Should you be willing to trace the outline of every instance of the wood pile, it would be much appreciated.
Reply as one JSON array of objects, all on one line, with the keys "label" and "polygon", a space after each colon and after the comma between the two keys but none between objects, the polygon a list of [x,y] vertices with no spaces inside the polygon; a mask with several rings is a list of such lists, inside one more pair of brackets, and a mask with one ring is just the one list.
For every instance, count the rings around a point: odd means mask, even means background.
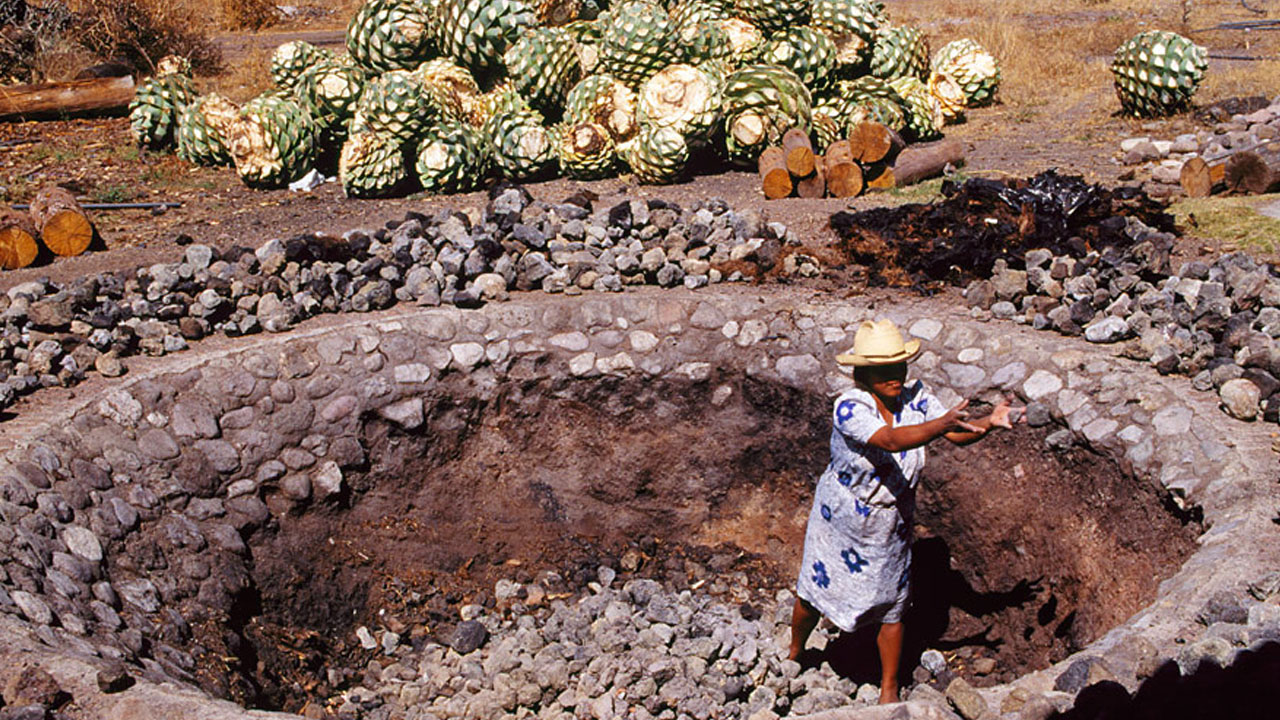
[{"label": "wood pile", "polygon": [[79,255],[87,249],[94,236],[94,229],[90,220],[72,193],[60,187],[53,186],[41,189],[31,203],[29,211],[25,213],[6,208],[0,208],[0,269],[15,269],[29,266],[43,253],[61,256]]},{"label": "wood pile", "polygon": [[1280,151],[1261,144],[1251,149],[1240,150],[1208,162],[1199,156],[1187,160],[1180,170],[1179,183],[1186,195],[1192,198],[1202,198],[1221,193],[1258,195],[1280,189]]},{"label": "wood pile", "polygon": [[1170,141],[1148,137],[1131,137],[1120,142],[1121,163],[1132,167],[1125,179],[1142,179],[1144,191],[1150,196],[1164,198],[1181,196],[1203,198],[1219,194],[1262,194],[1280,190],[1280,101],[1268,104],[1262,99],[1255,103],[1228,103],[1231,114],[1225,109],[1218,113],[1198,113],[1198,117],[1211,125],[1207,128],[1179,135]]},{"label": "wood pile", "polygon": [[882,190],[906,186],[942,174],[948,165],[955,167],[964,164],[964,145],[957,140],[945,140],[908,146],[899,134],[880,123],[868,121],[856,126],[847,138],[833,141],[821,155],[815,152],[808,134],[803,129],[793,128],[785,133],[779,146],[767,148],[759,157],[758,168],[762,189],[767,200],[791,197],[812,198],[833,197],[840,198],[855,197],[868,190]]}]

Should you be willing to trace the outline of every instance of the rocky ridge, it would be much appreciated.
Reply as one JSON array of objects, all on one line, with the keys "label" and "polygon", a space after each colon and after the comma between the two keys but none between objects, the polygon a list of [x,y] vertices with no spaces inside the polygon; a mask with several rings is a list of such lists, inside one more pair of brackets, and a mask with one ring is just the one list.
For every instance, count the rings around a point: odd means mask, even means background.
[{"label": "rocky ridge", "polygon": [[126,371],[120,359],[136,355],[159,356],[187,349],[189,343],[214,333],[235,337],[263,332],[284,333],[303,320],[320,314],[379,311],[401,302],[469,307],[504,298],[513,290],[574,294],[587,290],[615,293],[633,285],[696,288],[770,271],[801,276],[818,275],[818,261],[795,251],[797,240],[782,223],[769,223],[757,211],[735,211],[719,200],[700,202],[687,209],[658,200],[625,202],[596,210],[585,195],[558,204],[536,201],[521,187],[496,188],[482,217],[444,209],[430,217],[414,212],[377,230],[351,230],[341,238],[314,235],[269,240],[256,248],[234,247],[220,253],[205,245],[188,245],[180,262],[160,263],[128,272],[104,272],[64,286],[41,280],[16,285],[0,296],[0,408],[39,388],[75,385],[93,371],[112,378]]}]

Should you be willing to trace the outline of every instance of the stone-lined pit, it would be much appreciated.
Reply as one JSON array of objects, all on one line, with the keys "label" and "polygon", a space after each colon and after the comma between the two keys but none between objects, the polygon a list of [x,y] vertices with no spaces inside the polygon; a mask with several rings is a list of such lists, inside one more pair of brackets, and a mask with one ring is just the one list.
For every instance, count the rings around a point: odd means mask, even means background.
[{"label": "stone-lined pit", "polygon": [[[79,655],[121,659],[147,681],[174,679],[250,705],[294,710],[355,685],[376,686],[383,665],[447,642],[460,617],[483,612],[497,631],[514,614],[535,624],[550,611],[528,595],[592,595],[601,565],[617,571],[617,588],[646,576],[741,606],[742,619],[764,616],[760,646],[731,666],[743,682],[782,677],[776,630],[785,627],[785,599],[772,591],[792,585],[814,479],[827,458],[830,394],[850,381],[828,362],[868,311],[850,307],[761,302],[745,294],[701,301],[638,294],[609,300],[513,302],[479,311],[427,310],[252,343],[240,350],[169,363],[36,428],[3,473],[6,607],[29,622],[36,638]],[[917,646],[948,650],[948,673],[969,675],[979,685],[1025,676],[1092,644],[1155,599],[1159,581],[1177,572],[1200,528],[1178,518],[1164,489],[1185,488],[1180,505],[1206,486],[1172,469],[1191,451],[1167,438],[1197,413],[1160,388],[1128,383],[1113,359],[1086,356],[1063,339],[987,338],[961,317],[911,324],[931,347],[915,368],[949,402],[962,395],[990,400],[1001,386],[1036,402],[1037,426],[964,449],[935,448],[920,500],[921,576]],[[363,625],[399,636],[390,647],[360,649],[355,631]],[[1078,402],[1064,383],[1092,390],[1098,404]],[[914,316],[946,314],[924,301]],[[498,597],[504,580],[526,593]],[[1188,592],[1177,577],[1161,591]]]},{"label": "stone-lined pit", "polygon": [[[285,690],[317,670],[344,669],[348,683],[316,685],[324,696],[360,682],[365,664],[382,653],[359,649],[354,631],[361,625],[386,626],[378,614],[393,608],[399,623],[430,641],[448,644],[461,604],[490,602],[498,579],[531,582],[542,571],[557,571],[566,593],[585,593],[600,564],[622,569],[620,580],[651,576],[680,588],[749,568],[763,591],[789,587],[796,571],[813,482],[826,460],[829,404],[825,398],[745,377],[717,373],[705,383],[629,378],[563,379],[502,383],[483,398],[428,394],[424,423],[411,431],[373,417],[360,430],[369,468],[346,475],[351,491],[338,503],[315,507],[270,494],[266,502],[281,509],[278,523],[250,538],[252,574],[261,616],[238,624],[250,628],[251,655],[286,665],[251,674],[258,704],[296,711],[317,693]],[[1192,548],[1192,530],[1162,509],[1154,491],[1143,492],[1114,465],[1080,449],[1043,453],[1043,431],[962,449],[939,448],[921,501],[920,530],[933,538],[920,547],[919,600],[911,623],[914,652],[940,646],[961,651],[965,660],[994,657],[1000,669],[987,680],[1008,679],[1066,657],[1153,598],[1157,580],[1167,577]],[[304,664],[277,646],[307,636]],[[692,548],[703,548],[712,568],[687,559]],[[1040,580],[1045,592],[1020,592],[1019,582]],[[407,602],[413,594],[436,602]]]}]

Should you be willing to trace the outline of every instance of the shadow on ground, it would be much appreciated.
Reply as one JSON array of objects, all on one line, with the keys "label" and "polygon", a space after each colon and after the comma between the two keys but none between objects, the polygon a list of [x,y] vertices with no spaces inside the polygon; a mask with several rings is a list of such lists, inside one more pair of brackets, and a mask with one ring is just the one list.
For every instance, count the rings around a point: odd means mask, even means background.
[{"label": "shadow on ground", "polygon": [[[922,652],[930,648],[946,651],[967,647],[980,647],[995,650],[1003,641],[990,635],[996,621],[989,622],[982,631],[960,638],[949,638],[952,608],[957,608],[976,618],[988,618],[1005,609],[1023,606],[1034,599],[1041,589],[1039,579],[1023,579],[1006,591],[983,593],[973,588],[960,572],[952,568],[952,555],[948,543],[941,538],[925,538],[915,542],[912,549],[912,604],[904,619],[906,633],[900,677],[905,681],[912,677]],[[841,634],[822,651],[807,650],[801,657],[802,667],[817,666],[826,661],[840,675],[859,683],[880,683],[880,667],[875,640],[879,625]]]},{"label": "shadow on ground", "polygon": [[1194,673],[1183,676],[1175,662],[1168,661],[1132,695],[1116,682],[1098,683],[1081,691],[1072,710],[1052,716],[1055,720],[1199,720],[1205,718],[1233,719],[1275,717],[1280,704],[1280,641],[1273,641],[1240,653],[1233,664],[1225,668],[1203,662]]}]

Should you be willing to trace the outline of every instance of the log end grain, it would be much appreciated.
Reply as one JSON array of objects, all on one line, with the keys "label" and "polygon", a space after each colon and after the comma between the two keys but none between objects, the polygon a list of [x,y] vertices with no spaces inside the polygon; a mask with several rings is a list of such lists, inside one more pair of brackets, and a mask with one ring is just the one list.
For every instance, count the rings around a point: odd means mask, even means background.
[{"label": "log end grain", "polygon": [[87,249],[93,238],[93,228],[87,217],[81,213],[69,209],[55,214],[45,222],[40,238],[52,253],[61,256],[73,256],[81,254]]},{"label": "log end grain", "polygon": [[767,199],[777,199],[787,197],[791,194],[793,186],[791,175],[786,167],[784,154],[782,148],[770,147],[763,151],[758,160],[758,167],[763,191]]},{"label": "log end grain", "polygon": [[19,226],[0,227],[0,268],[7,269],[16,269],[26,267],[34,262],[39,253],[39,245],[34,236]]},{"label": "log end grain", "polygon": [[1208,165],[1201,157],[1193,157],[1184,163],[1180,172],[1180,184],[1187,196],[1191,198],[1201,198],[1208,197],[1212,191],[1212,184]]},{"label": "log end grain", "polygon": [[1225,183],[1229,191],[1252,194],[1263,194],[1269,191],[1274,183],[1276,175],[1265,159],[1256,152],[1244,151],[1233,154],[1227,161],[1225,169]]},{"label": "log end grain", "polygon": [[867,189],[872,190],[888,190],[897,187],[897,182],[894,171],[892,168],[887,165],[879,168],[875,175],[869,176],[866,185]]},{"label": "log end grain", "polygon": [[810,176],[815,171],[815,154],[808,133],[803,129],[792,127],[783,135],[781,146],[785,154],[785,161],[787,169],[797,178]]},{"label": "log end grain", "polygon": [[847,162],[830,163],[827,168],[827,189],[833,197],[855,197],[861,193],[864,187],[864,181],[862,169],[854,162]]}]

